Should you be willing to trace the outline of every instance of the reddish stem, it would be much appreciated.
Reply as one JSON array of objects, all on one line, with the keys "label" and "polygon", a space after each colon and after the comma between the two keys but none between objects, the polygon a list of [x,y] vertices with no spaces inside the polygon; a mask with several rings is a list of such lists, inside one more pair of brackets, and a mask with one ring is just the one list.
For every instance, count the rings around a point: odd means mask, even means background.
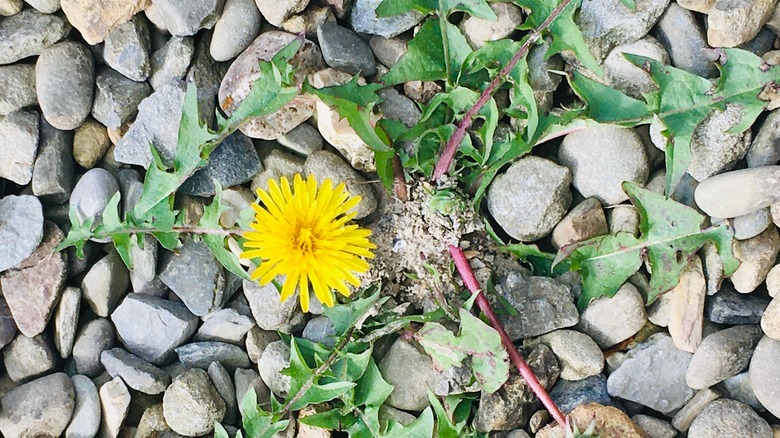
[{"label": "reddish stem", "polygon": [[456,267],[469,291],[473,294],[477,294],[476,302],[482,312],[486,315],[492,326],[499,334],[502,342],[509,355],[510,359],[531,389],[559,425],[565,426],[566,422],[565,417],[553,401],[532,370],[520,354],[495,314],[487,300],[482,293],[475,277],[462,250],[458,246],[450,245],[449,250]]},{"label": "reddish stem", "polygon": [[491,81],[482,93],[475,104],[468,110],[452,135],[446,144],[433,172],[433,180],[438,181],[442,176],[448,172],[458,148],[464,138],[466,131],[471,125],[474,117],[490,99],[493,93],[509,74],[515,66],[528,52],[531,46],[541,37],[541,33],[556,19],[572,0],[563,0],[543,22],[532,32],[527,40],[502,69]]}]

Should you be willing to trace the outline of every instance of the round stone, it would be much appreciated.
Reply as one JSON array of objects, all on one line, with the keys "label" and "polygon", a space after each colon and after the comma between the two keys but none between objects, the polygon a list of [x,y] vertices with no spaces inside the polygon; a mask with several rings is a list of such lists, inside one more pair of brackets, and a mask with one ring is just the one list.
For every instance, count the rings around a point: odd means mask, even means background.
[{"label": "round stone", "polygon": [[54,45],[44,50],[39,57],[36,66],[36,87],[39,104],[46,120],[57,129],[66,130],[74,130],[87,118],[92,108],[95,79],[93,58],[88,48],[82,44],[71,41],[65,41]]},{"label": "round stone", "polygon": [[720,399],[709,403],[693,422],[688,432],[688,438],[740,437],[772,437],[772,431],[768,423],[762,418],[748,405],[735,400],[727,399]]},{"label": "round stone", "polygon": [[26,195],[18,196],[10,195],[0,199],[0,272],[17,265],[30,256],[42,241],[44,228],[44,221],[42,205],[35,196]]},{"label": "round stone", "polygon": [[225,404],[218,392],[210,380],[206,371],[196,368],[187,371],[175,378],[163,395],[163,412],[165,420],[170,428],[176,433],[187,436],[200,436],[212,432],[214,428],[214,423],[222,420],[225,414],[226,408]]}]

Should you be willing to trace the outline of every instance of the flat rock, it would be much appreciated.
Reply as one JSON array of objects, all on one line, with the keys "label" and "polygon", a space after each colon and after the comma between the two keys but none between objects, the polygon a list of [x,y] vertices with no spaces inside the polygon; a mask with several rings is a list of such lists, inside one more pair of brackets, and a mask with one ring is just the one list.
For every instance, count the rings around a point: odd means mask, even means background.
[{"label": "flat rock", "polygon": [[0,414],[0,431],[4,436],[13,437],[60,436],[67,426],[73,413],[75,402],[74,386],[70,378],[65,373],[55,373],[40,378],[15,388],[4,394],[1,401],[3,408]]},{"label": "flat rock", "polygon": [[283,340],[278,340],[270,343],[266,346],[257,364],[258,371],[263,381],[273,394],[284,397],[290,389],[291,377],[281,373],[281,371],[288,367],[290,362],[290,351],[289,344]]},{"label": "flat rock", "polygon": [[604,212],[598,199],[594,198],[588,198],[577,205],[557,224],[552,234],[552,240],[554,245],[559,248],[569,244],[582,241],[597,236],[607,234],[609,230]]},{"label": "flat rock", "polygon": [[5,178],[19,185],[27,185],[32,179],[34,163],[39,144],[39,117],[36,111],[30,110],[21,110],[12,113],[0,120],[0,153],[4,156],[14,156],[15,160],[3,160],[0,164],[0,178]]},{"label": "flat rock", "polygon": [[155,297],[129,293],[110,317],[122,342],[128,351],[155,365],[161,365],[171,358],[174,349],[190,337],[196,330],[198,322],[197,317],[191,314],[184,305]]},{"label": "flat rock", "polygon": [[750,293],[757,289],[759,285],[763,283],[768,273],[773,266],[780,248],[780,236],[776,227],[772,226],[760,234],[752,238],[735,242],[733,246],[735,257],[741,261],[739,268],[732,274],[731,279],[735,289],[741,293]]},{"label": "flat rock", "polygon": [[178,130],[185,93],[183,84],[169,83],[156,90],[138,105],[138,115],[128,131],[124,134],[116,145],[114,156],[119,163],[140,165],[146,168],[150,165],[152,157],[149,145],[153,144],[166,165],[171,165],[176,151],[178,138]]},{"label": "flat rock", "polygon": [[751,40],[757,36],[763,26],[773,14],[776,2],[772,0],[741,0],[737,1],[716,1],[708,12],[707,27],[707,35],[708,43],[714,47],[736,47]]},{"label": "flat rock", "polygon": [[[638,135],[631,129],[603,125],[568,134],[564,139],[559,150],[559,158],[562,164],[570,168],[573,176],[573,184],[584,197],[597,197],[605,205],[618,204],[628,199],[621,186],[624,181],[631,181],[643,186],[648,181],[649,165],[645,149]],[[612,170],[606,174],[602,171],[606,167]]]},{"label": "flat rock", "polygon": [[[259,77],[259,61],[270,61],[276,53],[293,41],[296,36],[285,32],[272,31],[262,33],[237,57],[223,78],[218,94],[220,106],[229,117],[249,93],[253,82]],[[315,108],[315,101],[311,96],[299,95],[277,112],[252,119],[240,128],[243,133],[250,137],[272,140],[287,133],[313,115]],[[302,46],[289,62],[296,70],[295,79],[299,84],[308,75],[323,69],[325,65],[317,45],[306,39]]]},{"label": "flat rock", "polygon": [[7,115],[22,108],[33,105],[37,102],[37,97],[35,89],[35,67],[31,64],[13,64],[15,65],[0,66],[0,115]]},{"label": "flat rock", "polygon": [[96,81],[96,93],[92,113],[93,117],[108,128],[117,129],[131,120],[136,114],[139,104],[152,93],[152,88],[145,82],[140,82],[130,79],[110,68],[105,68],[99,72]]},{"label": "flat rock", "polygon": [[556,164],[549,160],[539,157],[529,156],[520,159],[510,166],[506,172],[496,177],[487,191],[487,205],[492,216],[511,237],[523,241],[533,241],[547,235],[565,215],[571,202],[572,196],[569,187],[572,181],[571,173],[568,168]]},{"label": "flat rock", "polygon": [[613,297],[601,297],[590,302],[587,308],[581,314],[577,328],[590,336],[601,348],[607,348],[622,342],[635,334],[643,327],[647,320],[643,299],[636,287],[629,283],[624,283]]},{"label": "flat rock", "polygon": [[427,393],[435,387],[435,375],[433,363],[430,357],[415,345],[403,339],[398,339],[391,346],[378,365],[383,378],[394,388],[387,400],[389,405],[399,409],[417,411],[424,409],[430,404]]},{"label": "flat rock", "polygon": [[121,377],[124,382],[131,388],[146,394],[153,395],[163,393],[170,382],[170,376],[164,371],[144,360],[120,348],[113,348],[102,352],[100,358],[101,362],[111,377]]},{"label": "flat rock", "polygon": [[732,218],[744,215],[772,205],[780,200],[780,166],[765,166],[726,172],[706,179],[699,184],[695,191],[695,201],[699,208],[712,217],[725,218]]},{"label": "flat rock", "polygon": [[199,369],[191,369],[175,378],[163,395],[163,410],[165,421],[176,433],[188,436],[200,436],[213,431],[214,423],[222,421],[226,410],[225,404],[220,395],[210,380],[206,371]]},{"label": "flat rock", "polygon": [[777,372],[777,364],[780,359],[780,342],[764,335],[757,345],[751,359],[749,370],[749,375],[752,385],[754,393],[759,402],[771,413],[776,416],[780,415],[780,376]]},{"label": "flat rock", "polygon": [[75,339],[78,326],[79,315],[81,306],[81,289],[73,287],[67,287],[62,292],[54,317],[54,342],[61,358],[66,359],[70,357]]},{"label": "flat rock", "polygon": [[[225,299],[225,271],[204,241],[196,241],[189,237],[182,240],[182,245],[175,254],[169,253],[160,270],[160,278],[182,301],[193,314],[201,316],[217,310],[221,307]],[[199,269],[191,269],[196,265]]]},{"label": "flat rock", "polygon": [[38,99],[43,115],[50,124],[56,128],[64,130],[72,130],[79,126],[86,118],[92,109],[95,78],[92,54],[86,46],[76,42],[66,41],[54,45],[43,50],[36,63],[36,88]]},{"label": "flat rock", "polygon": [[242,341],[247,332],[255,326],[255,322],[251,317],[243,315],[233,309],[225,308],[203,317],[203,323],[198,330],[194,338],[197,341],[218,341],[231,343],[239,345]]},{"label": "flat rock", "polygon": [[320,186],[329,179],[334,188],[339,184],[344,183],[347,191],[351,196],[361,196],[361,202],[351,211],[356,214],[354,219],[361,219],[368,216],[376,210],[378,204],[378,200],[373,188],[367,182],[365,178],[356,171],[340,157],[332,152],[323,150],[313,153],[305,161],[305,172],[307,176],[314,176]]},{"label": "flat rock", "polygon": [[213,385],[225,403],[225,415],[222,422],[229,424],[235,422],[238,412],[235,387],[229,373],[220,363],[215,361],[210,364],[207,371]]},{"label": "flat rock", "polygon": [[691,11],[680,6],[682,2],[670,2],[667,8],[654,27],[652,34],[667,50],[672,66],[703,77],[708,78],[717,76],[717,70],[714,64],[707,57],[703,49],[709,48],[704,30],[698,20]]},{"label": "flat rock", "polygon": [[101,410],[99,394],[95,384],[88,377],[81,375],[75,375],[71,377],[75,393],[75,405],[71,419],[65,432],[65,437],[70,438],[74,438],[95,437],[99,429],[101,417]]},{"label": "flat rock", "polygon": [[705,305],[705,316],[709,321],[720,324],[734,325],[735,324],[759,324],[762,316],[769,303],[768,299],[755,295],[746,295],[738,293],[730,286],[725,286],[717,293],[707,298]]},{"label": "flat rock", "polygon": [[71,132],[58,130],[42,119],[40,123],[40,137],[37,157],[33,166],[32,181],[33,193],[40,198],[43,202],[61,204],[68,200],[75,182],[75,164],[73,154],[73,136]]},{"label": "flat rock", "polygon": [[149,52],[151,45],[149,30],[146,20],[139,14],[134,17],[129,21],[115,27],[106,37],[103,47],[103,58],[107,65],[127,78],[134,81],[143,82],[148,78],[151,72],[151,68]]},{"label": "flat rock", "polygon": [[228,369],[233,370],[239,367],[246,368],[252,365],[247,355],[240,346],[222,342],[195,342],[189,344],[183,345],[175,349],[181,363],[190,368],[196,368],[207,369],[212,362],[219,362]]},{"label": "flat rock", "polygon": [[243,289],[251,310],[253,316],[259,327],[264,330],[289,330],[291,322],[300,312],[298,305],[298,297],[297,293],[292,296],[285,301],[281,303],[279,292],[273,284],[269,283],[261,286],[257,282],[244,280],[243,285]]},{"label": "flat rock", "polygon": [[569,413],[581,404],[594,403],[611,406],[615,404],[607,390],[607,380],[602,373],[574,381],[562,379],[557,381],[550,392],[550,396],[562,412]]},{"label": "flat rock", "polygon": [[706,337],[699,346],[692,358],[686,374],[686,381],[689,387],[696,389],[705,389],[737,374],[747,368],[754,348],[762,336],[761,330],[756,325],[740,325],[721,330]]},{"label": "flat rock", "polygon": [[317,36],[324,60],[327,65],[338,70],[354,75],[359,74],[365,77],[373,76],[376,72],[376,62],[369,44],[354,32],[335,23],[326,23],[319,26],[317,30]]},{"label": "flat rock", "polygon": [[0,287],[16,324],[20,331],[26,336],[33,337],[44,331],[59,299],[67,276],[67,253],[54,251],[57,245],[64,240],[65,235],[56,225],[51,222],[46,221],[44,225],[44,236],[38,248],[27,258],[14,268],[0,274]]},{"label": "flat rock", "polygon": [[131,394],[119,376],[100,386],[99,392],[101,403],[101,423],[100,427],[108,437],[117,437],[119,433],[123,423],[127,417],[131,401]]},{"label": "flat rock", "polygon": [[194,52],[194,38],[188,37],[172,37],[167,41],[165,45],[153,53],[151,57],[151,76],[149,81],[154,89],[158,89],[162,86],[170,82],[176,82],[184,78],[192,59]]},{"label": "flat rock", "polygon": [[736,400],[722,399],[710,402],[693,422],[688,432],[688,438],[703,438],[739,436],[746,437],[768,437],[773,435],[769,424],[762,418],[749,406]]},{"label": "flat rock", "polygon": [[30,256],[38,247],[44,237],[44,222],[42,206],[40,202],[36,197],[28,195],[16,196],[10,195],[0,199],[0,272],[19,264]]},{"label": "flat rock", "polygon": [[69,22],[77,29],[88,44],[94,45],[103,41],[114,28],[126,22],[149,5],[152,0],[61,0],[61,7]]},{"label": "flat rock", "polygon": [[[622,364],[609,376],[607,384],[610,395],[638,403],[662,413],[669,413],[681,407],[693,397],[694,391],[688,387],[685,381],[686,372],[693,354],[676,349],[669,334],[658,333],[628,352]],[[654,371],[648,374],[649,369]]]},{"label": "flat rock", "polygon": [[14,382],[22,382],[49,372],[53,370],[57,364],[57,356],[50,339],[44,335],[39,335],[31,338],[23,335],[18,335],[8,346],[3,349],[3,360],[8,377]]},{"label": "flat rock", "polygon": [[253,0],[226,0],[222,15],[214,27],[213,35],[210,43],[209,52],[215,61],[227,61],[239,55],[259,34],[262,22],[262,16],[258,8]]},{"label": "flat rock", "polygon": [[600,348],[588,335],[572,330],[557,330],[534,339],[533,342],[548,345],[556,356],[561,370],[560,377],[566,380],[579,380],[600,374],[604,367],[604,357]]},{"label": "flat rock", "polygon": [[703,312],[706,295],[706,283],[700,257],[694,257],[682,272],[678,285],[666,294],[669,298],[669,314],[667,322],[668,329],[676,347],[681,350],[694,353],[702,339],[703,319]]},{"label": "flat rock", "polygon": [[40,55],[43,50],[66,37],[72,28],[65,19],[57,15],[42,14],[32,9],[26,9],[10,17],[3,19],[0,23],[0,65],[13,63],[24,58]]},{"label": "flat rock", "polygon": [[424,15],[416,11],[409,11],[402,14],[385,17],[378,17],[376,13],[376,9],[383,0],[355,0],[353,6],[350,19],[353,28],[356,32],[376,35],[387,38],[396,36],[410,29],[422,21]]},{"label": "flat rock", "polygon": [[104,318],[98,318],[87,323],[81,330],[76,338],[73,348],[73,357],[78,373],[93,377],[99,375],[104,369],[100,359],[102,352],[111,348],[116,344],[116,334],[114,328],[109,320]]},{"label": "flat rock", "polygon": [[129,283],[128,271],[124,263],[116,252],[112,251],[94,264],[83,278],[81,284],[83,298],[95,314],[102,317],[107,317],[113,312],[128,289]]},{"label": "flat rock", "polygon": [[202,197],[214,196],[215,192],[214,178],[218,181],[223,189],[233,187],[250,181],[258,172],[262,171],[262,165],[251,139],[239,132],[235,132],[225,139],[209,156],[208,164],[194,174],[181,185],[180,190],[184,193]]},{"label": "flat rock", "polygon": [[510,338],[516,340],[539,335],[577,324],[579,318],[569,286],[551,278],[535,276],[527,277],[518,272],[511,272],[498,278],[496,282],[496,291],[505,301],[511,307],[517,311],[513,314],[504,313],[499,316],[499,320],[503,323]]}]

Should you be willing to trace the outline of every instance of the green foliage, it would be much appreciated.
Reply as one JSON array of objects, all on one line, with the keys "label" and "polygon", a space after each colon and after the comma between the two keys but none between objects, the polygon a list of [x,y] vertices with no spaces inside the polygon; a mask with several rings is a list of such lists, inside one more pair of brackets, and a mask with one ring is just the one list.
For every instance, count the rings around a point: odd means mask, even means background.
[{"label": "green foliage", "polygon": [[727,224],[704,228],[706,218],[691,208],[639,187],[635,183],[625,182],[623,188],[640,214],[640,238],[627,233],[594,237],[585,241],[565,246],[559,252],[556,262],[567,260],[571,265],[571,269],[581,273],[584,288],[578,304],[583,308],[593,299],[603,296],[613,296],[624,282],[647,261],[652,272],[647,299],[649,305],[659,295],[675,287],[679,282],[679,278],[689,261],[706,242],[711,241],[716,245],[723,264],[725,276],[731,275],[740,264],[732,253],[733,232]]},{"label": "green foliage", "polygon": [[561,275],[569,271],[570,267],[568,261],[563,261],[554,265],[556,255],[544,252],[539,249],[537,245],[531,244],[517,243],[501,246],[499,249],[516,257],[521,261],[530,265],[534,274],[537,275],[551,277]]}]

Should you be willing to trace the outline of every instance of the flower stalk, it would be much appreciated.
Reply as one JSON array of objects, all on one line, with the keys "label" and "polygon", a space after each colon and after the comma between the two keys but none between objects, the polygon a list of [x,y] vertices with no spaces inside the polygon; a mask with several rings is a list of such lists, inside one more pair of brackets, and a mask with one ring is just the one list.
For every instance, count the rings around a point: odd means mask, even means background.
[{"label": "flower stalk", "polygon": [[510,338],[482,292],[470,266],[462,250],[458,246],[450,245],[449,251],[456,267],[466,286],[472,294],[477,294],[476,302],[481,311],[485,314],[493,328],[499,333],[502,343],[508,354],[511,361],[530,388],[559,425],[566,425],[566,419],[539,381],[534,372],[520,354]]}]

